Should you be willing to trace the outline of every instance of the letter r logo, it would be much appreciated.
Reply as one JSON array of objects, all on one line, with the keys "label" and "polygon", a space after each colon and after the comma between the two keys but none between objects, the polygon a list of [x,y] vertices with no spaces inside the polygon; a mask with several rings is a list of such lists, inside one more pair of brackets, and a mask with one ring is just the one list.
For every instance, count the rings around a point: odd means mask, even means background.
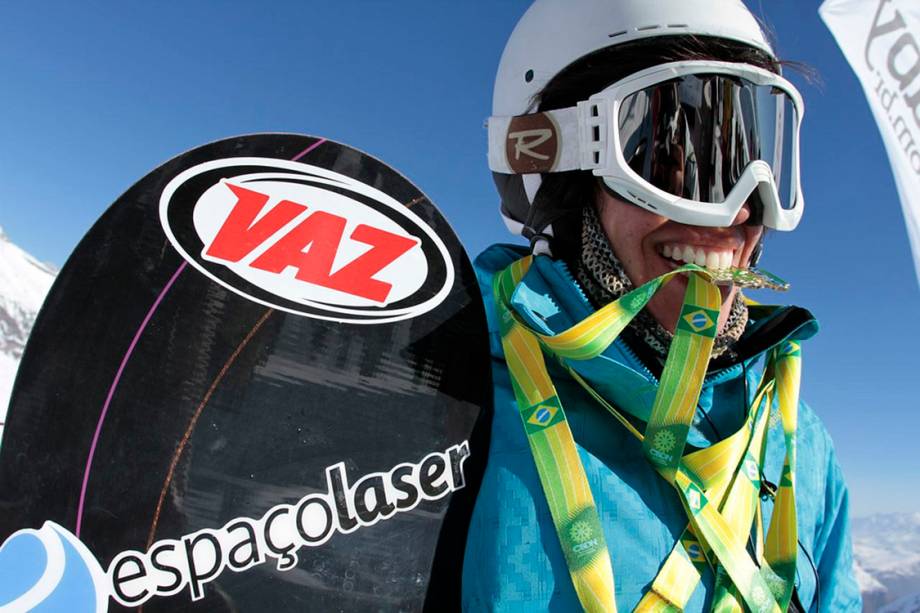
[{"label": "letter r logo", "polygon": [[548,140],[552,137],[552,131],[548,129],[536,129],[511,132],[508,133],[508,139],[514,139],[515,160],[519,160],[522,153],[523,154],[539,160],[548,160],[549,156],[540,153],[534,149]]},{"label": "letter r logo", "polygon": [[549,172],[555,167],[559,153],[560,142],[559,129],[551,116],[545,113],[538,113],[515,117],[510,121],[505,142],[505,154],[507,162],[512,171],[516,173],[528,173]]}]

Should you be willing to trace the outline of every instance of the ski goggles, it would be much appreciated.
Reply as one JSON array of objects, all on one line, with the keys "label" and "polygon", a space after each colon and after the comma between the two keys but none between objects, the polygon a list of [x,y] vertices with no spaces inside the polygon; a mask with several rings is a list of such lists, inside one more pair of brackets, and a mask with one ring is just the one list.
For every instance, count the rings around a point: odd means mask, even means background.
[{"label": "ski goggles", "polygon": [[515,117],[490,117],[489,122],[489,163],[492,171],[514,175],[589,169],[619,196],[648,210],[684,224],[722,227],[730,225],[749,200],[759,222],[778,230],[794,230],[804,210],[799,168],[799,134],[804,107],[802,98],[792,84],[775,73],[745,64],[708,61],[686,61],[654,66],[615,83],[574,107]]}]

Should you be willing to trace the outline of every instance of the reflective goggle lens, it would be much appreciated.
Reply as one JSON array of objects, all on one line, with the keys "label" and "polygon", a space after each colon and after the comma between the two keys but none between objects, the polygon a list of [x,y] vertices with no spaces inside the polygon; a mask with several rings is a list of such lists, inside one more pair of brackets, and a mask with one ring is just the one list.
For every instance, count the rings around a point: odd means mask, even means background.
[{"label": "reflective goggle lens", "polygon": [[795,104],[784,90],[768,85],[759,85],[741,78],[723,75],[705,74],[683,76],[650,86],[624,98],[619,109],[618,126],[621,149],[627,165],[646,182],[670,194],[699,202],[722,203],[752,160],[763,160],[771,166],[783,209],[792,209],[796,203],[796,178],[794,150],[798,120]]}]

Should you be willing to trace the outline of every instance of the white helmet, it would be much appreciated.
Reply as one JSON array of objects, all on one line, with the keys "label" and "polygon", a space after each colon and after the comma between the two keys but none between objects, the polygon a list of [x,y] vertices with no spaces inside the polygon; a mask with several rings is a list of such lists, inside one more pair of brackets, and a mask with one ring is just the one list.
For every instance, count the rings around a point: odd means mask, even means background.
[{"label": "white helmet", "polygon": [[[506,44],[497,73],[493,97],[493,118],[507,118],[536,112],[535,98],[552,79],[567,67],[595,51],[629,42],[665,36],[706,36],[736,41],[774,57],[773,51],[756,19],[740,0],[536,0],[519,21]],[[539,172],[510,174],[507,170],[494,173],[502,198],[502,213],[510,231],[530,237],[540,233],[552,235],[552,226],[534,227],[528,223],[534,215],[529,210],[536,197],[541,181]],[[496,170],[493,158],[499,154],[491,150],[502,143],[490,143],[490,165]],[[584,92],[586,98],[596,92]]]},{"label": "white helmet", "polygon": [[610,46],[652,37],[682,35],[702,35],[734,40],[775,55],[757,21],[740,0],[536,0],[519,21],[506,44],[499,66],[494,87],[492,116],[519,115],[533,111],[532,101],[551,79],[565,68],[588,54]]}]

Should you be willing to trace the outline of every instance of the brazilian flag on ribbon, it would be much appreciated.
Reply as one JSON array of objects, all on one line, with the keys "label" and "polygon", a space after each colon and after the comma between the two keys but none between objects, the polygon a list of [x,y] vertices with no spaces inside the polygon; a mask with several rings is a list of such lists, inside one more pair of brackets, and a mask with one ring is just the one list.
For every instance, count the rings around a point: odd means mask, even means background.
[{"label": "brazilian flag on ribbon", "polygon": [[709,309],[691,304],[684,304],[678,322],[677,330],[684,330],[691,333],[711,338],[715,337],[718,329],[717,325],[719,315],[718,311]]},{"label": "brazilian flag on ribbon", "polygon": [[565,420],[558,397],[554,396],[529,407],[522,412],[522,419],[527,433],[530,434],[542,431]]}]

